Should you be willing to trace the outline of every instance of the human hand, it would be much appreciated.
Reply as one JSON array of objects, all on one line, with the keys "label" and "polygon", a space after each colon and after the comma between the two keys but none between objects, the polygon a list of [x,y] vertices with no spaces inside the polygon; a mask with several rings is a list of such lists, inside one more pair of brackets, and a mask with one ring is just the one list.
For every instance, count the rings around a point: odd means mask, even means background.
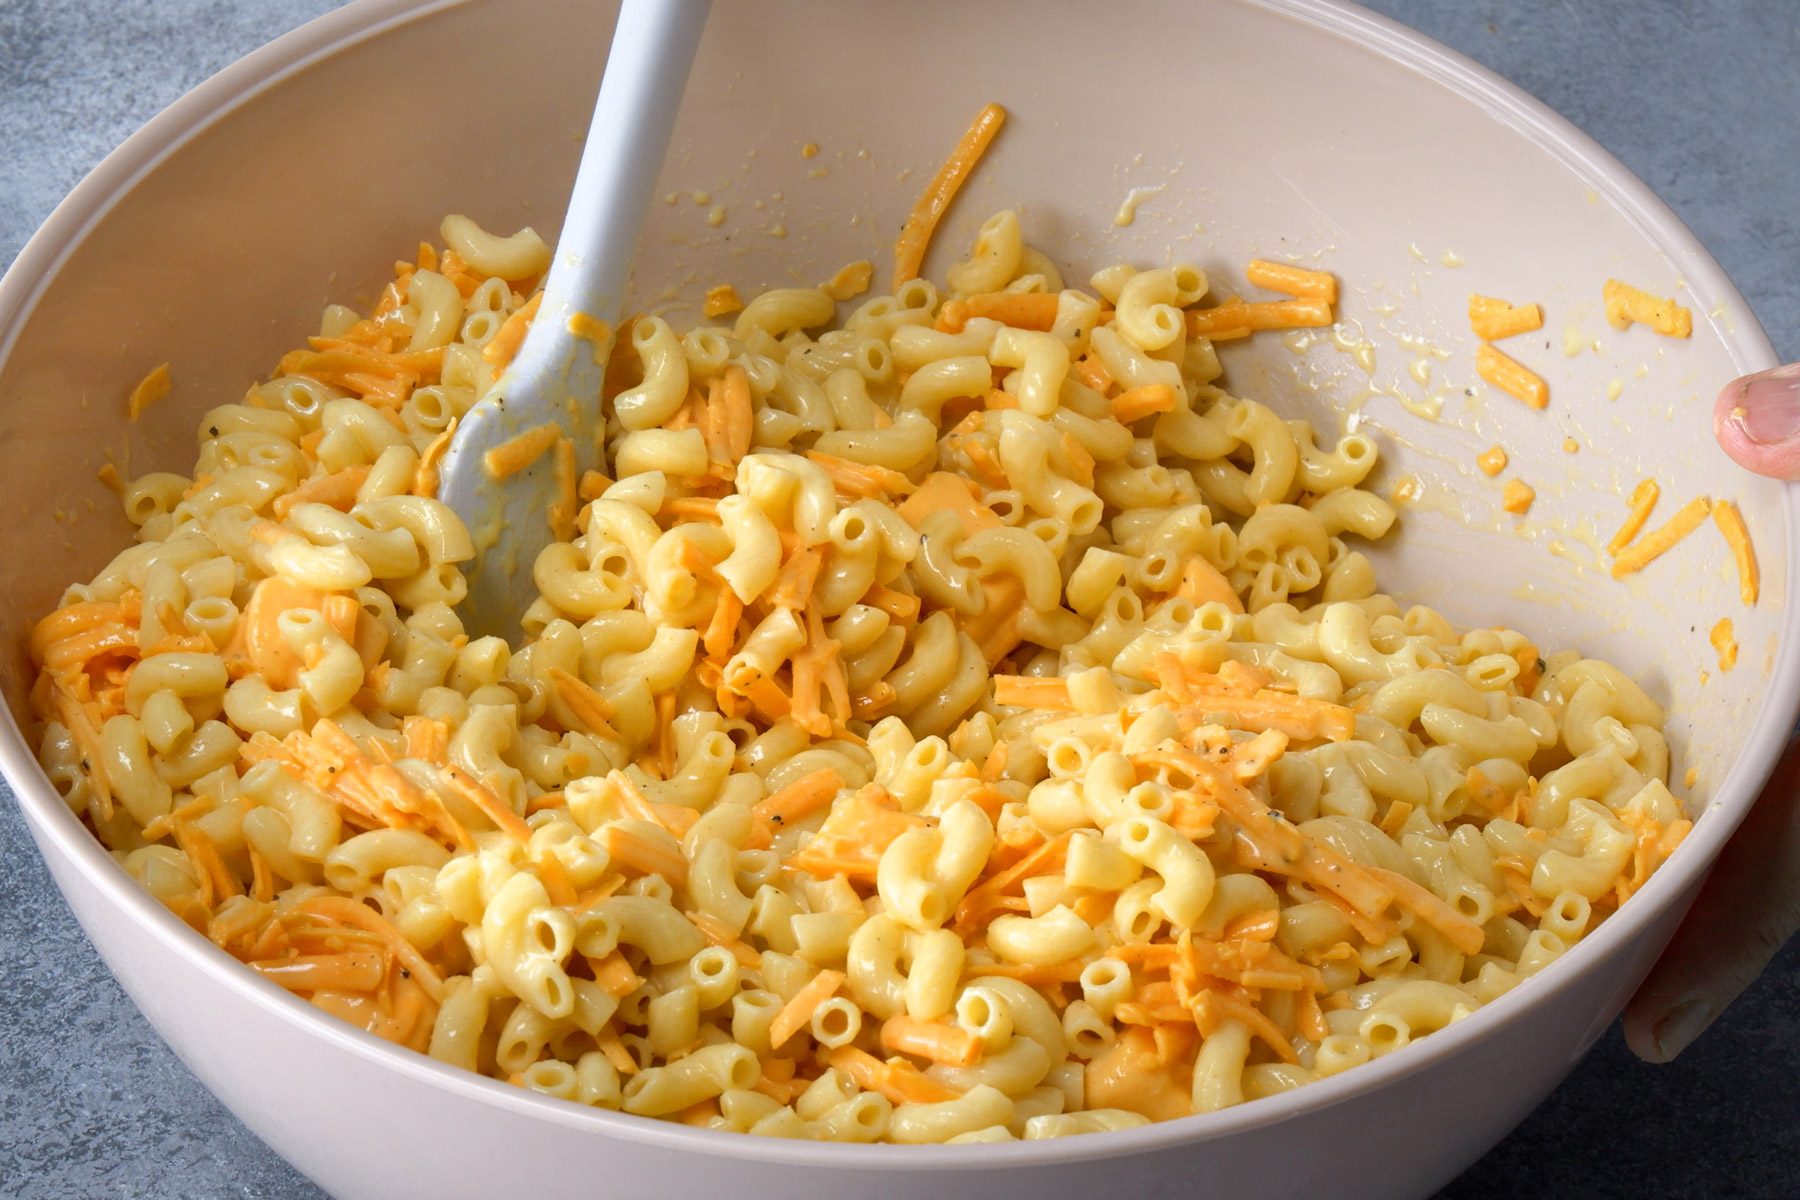
[{"label": "human hand", "polygon": [[1800,479],[1800,362],[1736,379],[1721,390],[1714,407],[1715,436],[1726,453],[1744,468],[1758,474],[1789,481]]},{"label": "human hand", "polygon": [[[1651,974],[1627,1007],[1623,1026],[1628,1045],[1641,1059],[1666,1063],[1688,1046],[1762,971],[1773,955],[1800,927],[1800,741],[1790,745],[1745,822],[1721,854],[1693,906]],[[1722,390],[1715,404],[1715,434],[1726,453],[1749,471],[1784,480],[1800,480],[1800,363],[1738,379]]]}]

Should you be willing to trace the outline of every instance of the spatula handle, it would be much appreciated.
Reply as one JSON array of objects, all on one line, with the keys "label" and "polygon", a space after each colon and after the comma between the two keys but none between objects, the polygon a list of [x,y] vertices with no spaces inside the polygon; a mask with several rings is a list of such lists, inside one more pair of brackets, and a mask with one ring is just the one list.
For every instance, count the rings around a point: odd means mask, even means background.
[{"label": "spatula handle", "polygon": [[[547,366],[553,375],[569,368],[562,362],[532,362],[541,353],[561,358],[569,353],[568,318],[579,312],[614,327],[620,314],[635,247],[665,158],[681,100],[712,0],[623,0],[591,124],[535,326],[558,336],[528,338],[514,369],[533,374]],[[592,364],[591,346],[584,346],[568,365]],[[584,395],[591,389],[577,386],[569,390]]]}]

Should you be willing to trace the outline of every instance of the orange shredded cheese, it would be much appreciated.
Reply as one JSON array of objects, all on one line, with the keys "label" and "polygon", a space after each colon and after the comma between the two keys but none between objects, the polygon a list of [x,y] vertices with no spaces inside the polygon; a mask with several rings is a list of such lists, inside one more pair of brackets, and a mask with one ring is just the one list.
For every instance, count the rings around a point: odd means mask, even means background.
[{"label": "orange shredded cheese", "polygon": [[1244,613],[1243,602],[1224,574],[1202,555],[1195,554],[1185,563],[1175,595],[1197,605],[1212,602],[1220,603],[1233,613]]},{"label": "orange shredded cheese", "polygon": [[758,968],[761,962],[761,954],[738,936],[735,930],[720,917],[700,910],[686,914],[710,944],[728,949],[742,966],[753,969]]},{"label": "orange shredded cheese", "polygon": [[1630,513],[1626,520],[1607,545],[1608,553],[1616,556],[1636,537],[1646,523],[1659,498],[1660,489],[1655,480],[1647,478],[1641,481],[1634,489],[1628,502]]},{"label": "orange shredded cheese", "polygon": [[599,498],[613,482],[600,471],[588,470],[581,473],[578,483],[577,494],[580,501],[587,502]]},{"label": "orange shredded cheese", "polygon": [[347,512],[354,504],[369,472],[369,467],[358,465],[307,480],[292,491],[276,498],[269,507],[278,519],[285,519],[300,503],[319,503]]},{"label": "orange shredded cheese", "polygon": [[1057,294],[999,292],[981,294],[947,301],[940,309],[936,324],[939,331],[962,333],[970,320],[978,318],[990,319],[1015,328],[1046,331],[1053,327],[1060,301]]},{"label": "orange shredded cheese", "polygon": [[904,474],[889,468],[855,462],[817,450],[808,450],[804,456],[823,468],[841,495],[856,498],[910,495],[916,488]]},{"label": "orange shredded cheese", "polygon": [[610,824],[603,829],[599,839],[618,867],[642,875],[660,874],[675,886],[685,886],[689,865],[678,847],[670,847],[634,830]]},{"label": "orange shredded cheese", "polygon": [[1067,680],[1060,677],[997,675],[993,677],[995,703],[1001,706],[1072,711],[1074,706],[1069,693]]},{"label": "orange shredded cheese", "polygon": [[867,292],[871,286],[873,275],[873,265],[871,261],[865,259],[853,261],[838,270],[820,289],[836,301],[847,301]]},{"label": "orange shredded cheese", "polygon": [[893,282],[895,287],[918,276],[931,239],[939,222],[1005,122],[1007,111],[998,104],[989,103],[980,110],[952,152],[930,181],[909,215],[895,246],[895,268]]},{"label": "orange shredded cheese", "polygon": [[596,1044],[609,1063],[622,1075],[634,1075],[638,1068],[636,1060],[624,1044],[618,1030],[609,1024],[595,1037]]},{"label": "orange shredded cheese", "polygon": [[1545,379],[1484,341],[1476,350],[1477,373],[1490,384],[1540,411],[1548,406],[1549,389]]},{"label": "orange shredded cheese", "polygon": [[969,927],[1002,907],[1002,898],[1020,889],[1026,878],[1061,870],[1065,864],[1071,833],[1065,832],[1048,840],[1006,868],[988,877],[966,894],[955,915],[955,923],[959,926]]},{"label": "orange shredded cheese", "polygon": [[559,423],[551,422],[533,428],[486,452],[483,461],[487,474],[496,481],[502,481],[530,467],[565,435]]},{"label": "orange shredded cheese", "polygon": [[722,283],[709,288],[705,295],[701,312],[708,318],[715,318],[739,311],[743,308],[743,303],[735,288],[730,283]]},{"label": "orange shredded cheese", "polygon": [[554,444],[554,466],[557,492],[549,507],[547,515],[553,537],[560,542],[572,541],[576,535],[576,518],[580,508],[574,444],[568,437],[559,437]]},{"label": "orange shredded cheese", "polygon": [[613,340],[613,331],[610,325],[584,312],[576,312],[567,319],[566,328],[570,334],[588,341],[592,347],[592,361],[596,366],[604,365],[611,351]]},{"label": "orange shredded cheese", "polygon": [[835,768],[822,767],[804,775],[767,796],[752,807],[754,825],[750,844],[757,848],[766,847],[775,832],[801,821],[828,806],[844,786],[844,781]]},{"label": "orange shredded cheese", "polygon": [[1607,319],[1616,329],[1625,330],[1634,322],[1648,326],[1656,332],[1668,337],[1688,338],[1692,331],[1692,313],[1671,298],[1660,297],[1609,277],[1603,285],[1603,297]]},{"label": "orange shredded cheese", "polygon": [[1710,509],[1710,500],[1702,495],[1685,505],[1665,524],[1624,549],[1616,556],[1611,572],[1615,579],[1639,571],[1666,552],[1705,521]]},{"label": "orange shredded cheese", "polygon": [[548,673],[557,694],[576,719],[592,733],[615,739],[621,737],[610,723],[612,713],[611,705],[590,685],[561,668],[551,667]]},{"label": "orange shredded cheese", "polygon": [[1269,302],[1247,302],[1234,298],[1210,308],[1189,310],[1185,316],[1190,336],[1221,340],[1248,336],[1251,332],[1327,326],[1333,323],[1332,305],[1322,299],[1306,298]]},{"label": "orange shredded cheese", "polygon": [[1479,294],[1471,294],[1468,306],[1468,315],[1473,332],[1484,341],[1494,341],[1541,329],[1543,325],[1543,311],[1537,303],[1515,306],[1504,300]]},{"label": "orange shredded cheese", "polygon": [[1150,384],[1128,389],[1110,398],[1113,418],[1123,424],[1130,424],[1147,416],[1175,411],[1177,399],[1174,388],[1166,384]]},{"label": "orange shredded cheese", "polygon": [[522,844],[530,841],[532,829],[496,793],[455,766],[448,766],[445,772],[451,788],[475,807],[493,823],[497,829],[507,833]]},{"label": "orange shredded cheese", "polygon": [[1493,477],[1501,473],[1508,464],[1508,456],[1504,448],[1497,444],[1478,454],[1476,460],[1477,466],[1486,475]]},{"label": "orange shredded cheese", "polygon": [[972,1066],[981,1059],[982,1045],[978,1037],[962,1027],[942,1022],[921,1021],[905,1015],[896,1015],[882,1023],[879,1039],[882,1049],[897,1054],[904,1054],[951,1066]]},{"label": "orange shredded cheese", "polygon": [[433,1001],[442,1001],[444,985],[442,976],[388,919],[368,907],[345,896],[314,895],[299,902],[292,911],[297,914],[321,917],[346,927],[363,930],[376,936],[394,957],[404,965]]},{"label": "orange shredded cheese", "polygon": [[460,418],[452,418],[447,427],[429,443],[420,456],[419,463],[415,471],[412,490],[415,495],[434,498],[440,478],[439,465],[452,442]]},{"label": "orange shredded cheese", "polygon": [[134,386],[127,399],[127,418],[135,423],[150,406],[166,397],[172,389],[169,364],[165,362],[152,369]]},{"label": "orange shredded cheese", "polygon": [[1718,654],[1718,661],[1720,672],[1728,672],[1735,667],[1738,655],[1738,648],[1731,618],[1725,617],[1715,624],[1709,634],[1709,641]]},{"label": "orange shredded cheese", "polygon": [[786,1002],[771,1021],[769,1035],[771,1047],[778,1050],[809,1022],[819,1007],[836,992],[846,979],[842,972],[826,969],[819,972]]},{"label": "orange shredded cheese", "polygon": [[482,349],[482,359],[499,369],[503,369],[510,364],[522,346],[530,323],[535,317],[544,294],[540,292],[533,295],[530,299],[503,322],[501,327]]},{"label": "orange shredded cheese", "polygon": [[885,1062],[851,1045],[828,1050],[821,1058],[827,1065],[843,1071],[859,1088],[880,1093],[895,1103],[936,1103],[955,1099],[961,1094],[925,1075],[902,1058]]},{"label": "orange shredded cheese", "polygon": [[1754,548],[1739,508],[1733,501],[1723,500],[1713,503],[1711,515],[1731,551],[1739,581],[1742,603],[1752,607],[1758,602],[1760,577],[1759,567]]},{"label": "orange shredded cheese", "polygon": [[1520,479],[1515,478],[1510,480],[1504,485],[1502,493],[1502,507],[1506,512],[1516,515],[1524,515],[1535,501],[1535,489]]},{"label": "orange shredded cheese", "polygon": [[1329,273],[1302,268],[1287,264],[1258,259],[1246,264],[1245,273],[1246,280],[1256,286],[1304,299],[1321,301],[1328,305],[1335,305],[1338,297],[1337,279]]}]

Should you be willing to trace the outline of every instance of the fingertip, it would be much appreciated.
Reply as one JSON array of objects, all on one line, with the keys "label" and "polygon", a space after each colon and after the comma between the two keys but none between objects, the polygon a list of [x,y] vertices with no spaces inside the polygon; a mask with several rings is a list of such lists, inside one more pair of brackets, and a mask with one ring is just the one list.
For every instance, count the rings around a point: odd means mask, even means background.
[{"label": "fingertip", "polygon": [[1627,1045],[1637,1057],[1649,1064],[1662,1065],[1672,1061],[1685,1050],[1713,1023],[1718,1011],[1715,1005],[1702,998],[1690,998],[1669,1006],[1658,1004],[1633,1004],[1624,1015],[1623,1032]]},{"label": "fingertip", "polygon": [[1658,1003],[1641,988],[1628,1004],[1621,1018],[1622,1034],[1627,1046],[1635,1056],[1646,1063],[1660,1064],[1666,1061],[1652,1035],[1655,1024],[1666,1010],[1666,1006]]},{"label": "fingertip", "polygon": [[1800,469],[1800,451],[1783,446],[1766,446],[1750,438],[1744,422],[1746,411],[1740,402],[1741,396],[1740,384],[1735,382],[1721,392],[1715,404],[1714,419],[1715,438],[1722,450],[1738,465],[1754,473],[1767,476],[1790,477],[1789,473]]},{"label": "fingertip", "polygon": [[1720,389],[1715,399],[1713,414],[1715,434],[1723,438],[1728,424],[1736,424],[1741,428],[1746,377],[1740,377],[1732,380]]},{"label": "fingertip", "polygon": [[1786,480],[1800,479],[1800,410],[1794,406],[1800,394],[1800,364],[1737,378],[1721,389],[1714,403],[1713,424],[1716,442],[1734,462],[1753,473]]},{"label": "fingertip", "polygon": [[1657,1018],[1639,1012],[1635,1006],[1626,1011],[1622,1021],[1622,1033],[1627,1046],[1638,1059],[1653,1065],[1661,1065],[1668,1061],[1655,1041],[1651,1032]]}]

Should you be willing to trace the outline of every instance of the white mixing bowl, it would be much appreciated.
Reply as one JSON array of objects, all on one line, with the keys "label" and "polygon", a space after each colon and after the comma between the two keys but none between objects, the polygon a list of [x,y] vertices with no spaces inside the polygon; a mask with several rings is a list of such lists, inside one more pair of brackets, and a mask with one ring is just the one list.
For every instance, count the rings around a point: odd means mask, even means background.
[{"label": "white mixing bowl", "polygon": [[[1346,411],[1383,441],[1388,482],[1417,475],[1424,491],[1379,564],[1387,591],[1437,605],[1461,625],[1504,622],[1617,661],[1671,706],[1676,779],[1694,767],[1696,831],[1638,897],[1541,976],[1422,1044],[1278,1099],[1125,1132],[1045,1143],[921,1148],[773,1142],[586,1110],[448,1068],[348,1028],[241,968],[139,891],[57,799],[23,735],[28,679],[21,652],[5,656],[0,760],[59,885],[101,953],[162,1036],[247,1125],[336,1197],[497,1195],[962,1196],[1422,1196],[1477,1158],[1551,1089],[1614,1016],[1656,956],[1766,775],[1795,715],[1800,644],[1789,604],[1795,492],[1734,470],[1710,438],[1710,394],[1728,377],[1773,363],[1770,347],[1730,283],[1678,220],[1618,163],[1552,113],[1480,68],[1388,22],[1320,0],[1146,1],[1106,8],[1009,2],[832,5],[735,0],[717,6],[684,108],[637,274],[643,303],[729,279],[742,289],[823,278],[850,259],[886,255],[916,192],[981,102],[1001,100],[1013,119],[939,235],[933,269],[995,208],[1022,205],[1030,240],[1060,254],[1072,278],[1119,256],[1155,263],[1188,256],[1227,281],[1255,254],[1313,259],[1343,278],[1347,331],[1297,349],[1270,335],[1227,351],[1232,390],[1317,419]],[[11,525],[0,577],[0,641],[12,648],[68,581],[88,575],[128,539],[112,497],[92,476],[108,448],[129,472],[191,465],[195,415],[258,378],[331,299],[371,297],[392,261],[455,209],[497,228],[557,225],[610,31],[604,5],[582,0],[364,0],[247,57],[175,104],[107,159],[55,213],[0,285],[0,506]],[[1629,583],[1611,581],[1592,546],[1623,518],[1622,492],[1648,474],[1675,500],[1706,492],[1739,500],[1763,560],[1764,601],[1744,610],[1721,540],[1706,530]],[[1544,335],[1507,346],[1551,379],[1551,409],[1537,414],[1477,383],[1463,308],[1471,289],[1546,305]],[[1607,328],[1598,295],[1609,274],[1682,297],[1697,318],[1690,342]],[[1506,518],[1473,456],[1498,440],[1540,497],[1527,520]],[[120,397],[146,367],[171,360],[177,391],[136,427],[122,422]],[[1719,671],[1705,631],[1729,614],[1743,652],[1735,672]],[[1131,189],[1146,188],[1132,223],[1114,223]]]}]

